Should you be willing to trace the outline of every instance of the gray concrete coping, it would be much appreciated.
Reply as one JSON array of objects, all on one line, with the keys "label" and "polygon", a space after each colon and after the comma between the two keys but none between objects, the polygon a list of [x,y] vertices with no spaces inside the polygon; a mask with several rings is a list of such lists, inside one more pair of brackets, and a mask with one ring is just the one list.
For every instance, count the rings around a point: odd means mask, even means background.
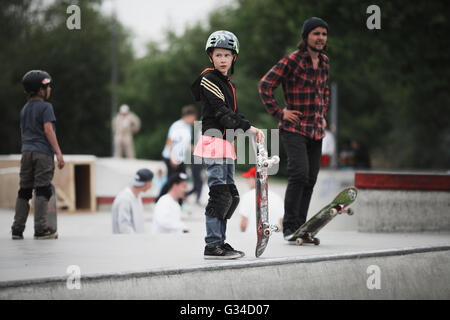
[{"label": "gray concrete coping", "polygon": [[[84,281],[124,280],[132,278],[136,279],[146,277],[165,276],[178,275],[196,272],[206,271],[207,272],[225,270],[231,270],[249,268],[254,268],[292,264],[324,262],[367,258],[382,257],[400,256],[423,253],[446,251],[450,251],[450,246],[445,245],[439,246],[428,246],[393,249],[387,249],[340,253],[336,254],[328,254],[312,256],[293,257],[271,258],[262,259],[258,260],[223,262],[218,263],[176,267],[154,268],[140,271],[125,272],[116,272],[96,274],[90,274],[81,276]],[[49,277],[33,279],[4,281],[0,283],[0,290],[4,289],[31,286],[37,286],[45,284],[53,284],[67,281],[67,277]]]}]

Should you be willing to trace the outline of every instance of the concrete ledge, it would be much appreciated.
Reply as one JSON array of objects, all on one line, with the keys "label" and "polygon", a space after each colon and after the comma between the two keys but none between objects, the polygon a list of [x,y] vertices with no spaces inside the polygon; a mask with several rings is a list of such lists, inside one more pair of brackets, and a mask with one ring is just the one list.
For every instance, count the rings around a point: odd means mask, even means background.
[{"label": "concrete ledge", "polygon": [[448,192],[426,191],[376,190],[360,189],[354,207],[358,220],[358,231],[363,232],[412,232],[435,231],[446,231],[450,230],[450,198]]},{"label": "concrete ledge", "polygon": [[418,174],[396,173],[371,173],[357,172],[355,176],[355,184],[359,191],[358,198],[354,207],[358,217],[358,231],[367,232],[400,232],[445,231],[450,230],[450,174]]},{"label": "concrete ledge", "polygon": [[[0,282],[0,299],[450,299],[450,272],[450,246],[435,246],[384,250],[304,257],[277,258],[248,261],[241,261],[177,268],[154,269],[140,272],[102,274],[82,276],[80,290],[69,290],[66,285],[67,277],[60,277],[21,281]],[[367,284],[371,276],[369,266],[375,266],[379,269],[380,289],[369,290]]]}]

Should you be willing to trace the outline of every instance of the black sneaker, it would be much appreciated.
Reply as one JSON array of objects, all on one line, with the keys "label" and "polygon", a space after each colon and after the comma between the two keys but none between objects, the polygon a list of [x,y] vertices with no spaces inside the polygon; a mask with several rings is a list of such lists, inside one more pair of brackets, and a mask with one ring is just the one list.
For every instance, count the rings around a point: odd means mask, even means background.
[{"label": "black sneaker", "polygon": [[58,238],[58,234],[56,231],[49,229],[46,230],[42,232],[38,233],[35,232],[34,237],[34,239],[38,240],[51,239],[56,239]]},{"label": "black sneaker", "polygon": [[13,231],[12,232],[12,240],[22,240],[24,239],[23,234],[23,232]]},{"label": "black sneaker", "polygon": [[295,232],[296,231],[286,230],[285,229],[284,236],[284,240],[291,242],[291,241],[295,241],[295,238],[293,236]]},{"label": "black sneaker", "polygon": [[227,243],[224,243],[221,247],[222,249],[237,253],[241,256],[239,257],[244,257],[245,255],[245,253],[241,251],[236,250]]},{"label": "black sneaker", "polygon": [[240,254],[234,251],[227,250],[222,248],[222,246],[217,246],[213,247],[205,246],[204,255],[204,259],[209,259],[226,260],[240,258],[241,256]]}]

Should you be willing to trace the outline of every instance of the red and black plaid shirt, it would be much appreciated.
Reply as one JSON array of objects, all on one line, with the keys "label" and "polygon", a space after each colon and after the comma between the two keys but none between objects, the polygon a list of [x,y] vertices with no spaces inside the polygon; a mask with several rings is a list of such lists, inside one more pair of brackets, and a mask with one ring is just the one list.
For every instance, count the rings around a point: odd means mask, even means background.
[{"label": "red and black plaid shirt", "polygon": [[[329,61],[327,56],[323,54],[319,54],[319,64],[316,70],[313,68],[312,59],[307,51],[300,51],[298,50],[282,58],[261,80],[259,86],[259,90],[260,96],[268,112],[275,118],[279,120],[279,127],[280,129],[301,134],[316,140],[322,139],[324,135],[323,120],[328,107],[329,95],[328,81],[329,67]],[[300,122],[295,125],[287,121],[282,120],[283,114],[282,109],[274,98],[274,91],[281,83],[287,108],[287,109],[301,111]]]}]

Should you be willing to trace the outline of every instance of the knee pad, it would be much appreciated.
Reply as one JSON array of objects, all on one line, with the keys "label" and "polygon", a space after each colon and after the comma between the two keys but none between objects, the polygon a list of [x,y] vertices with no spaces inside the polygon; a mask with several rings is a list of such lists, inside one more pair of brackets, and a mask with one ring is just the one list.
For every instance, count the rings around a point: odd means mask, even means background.
[{"label": "knee pad", "polygon": [[215,217],[222,220],[226,219],[229,210],[232,204],[232,198],[228,185],[218,185],[210,187],[209,196],[209,200],[205,211],[205,215]]},{"label": "knee pad", "polygon": [[20,198],[28,201],[29,200],[32,198],[32,188],[20,188],[18,192],[18,198]]},{"label": "knee pad", "polygon": [[36,196],[42,196],[49,200],[52,195],[52,190],[51,185],[46,186],[42,187],[37,187],[36,190]]},{"label": "knee pad", "polygon": [[230,184],[229,186],[228,184],[230,195],[231,193],[232,201],[231,205],[227,213],[225,218],[229,220],[235,211],[240,201],[240,198],[239,193],[235,184]]}]

